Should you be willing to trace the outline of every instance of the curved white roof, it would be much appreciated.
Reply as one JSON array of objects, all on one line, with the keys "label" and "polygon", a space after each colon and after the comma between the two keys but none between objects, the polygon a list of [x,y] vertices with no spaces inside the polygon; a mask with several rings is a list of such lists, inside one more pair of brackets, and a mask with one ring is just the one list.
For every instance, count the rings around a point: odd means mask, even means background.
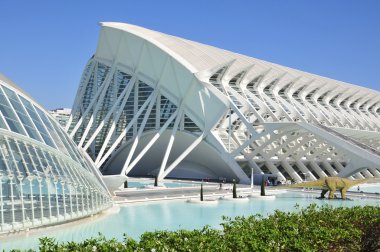
[{"label": "curved white roof", "polygon": [[262,73],[269,70],[273,77],[277,77],[281,76],[282,79],[293,79],[297,78],[302,82],[312,82],[322,84],[326,83],[343,88],[348,88],[354,93],[359,91],[363,92],[363,96],[375,92],[380,100],[380,92],[370,89],[309,73],[261,60],[211,46],[155,31],[134,25],[124,23],[110,22],[103,22],[100,24],[104,27],[115,28],[138,36],[162,49],[169,54],[194,73],[205,71],[224,65],[231,64],[227,74],[227,78],[231,78],[240,72],[249,69],[245,77],[246,80],[250,80]]}]

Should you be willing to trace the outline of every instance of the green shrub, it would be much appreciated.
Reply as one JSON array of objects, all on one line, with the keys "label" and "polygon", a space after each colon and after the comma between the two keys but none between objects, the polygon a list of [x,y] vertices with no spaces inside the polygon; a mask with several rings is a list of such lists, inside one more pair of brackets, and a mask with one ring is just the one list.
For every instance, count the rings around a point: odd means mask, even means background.
[{"label": "green shrub", "polygon": [[314,204],[300,210],[296,205],[298,211],[290,212],[276,211],[269,216],[255,215],[244,217],[237,217],[233,219],[223,216],[222,230],[211,229],[208,225],[199,230],[155,231],[142,234],[139,242],[125,235],[122,242],[112,239],[108,240],[102,235],[77,243],[73,242],[59,243],[54,238],[41,238],[39,250],[43,252],[54,251],[158,251],[278,251],[284,252],[289,251],[374,251],[380,250],[380,207],[368,206],[358,206],[350,208],[333,208],[329,206],[318,207]]}]

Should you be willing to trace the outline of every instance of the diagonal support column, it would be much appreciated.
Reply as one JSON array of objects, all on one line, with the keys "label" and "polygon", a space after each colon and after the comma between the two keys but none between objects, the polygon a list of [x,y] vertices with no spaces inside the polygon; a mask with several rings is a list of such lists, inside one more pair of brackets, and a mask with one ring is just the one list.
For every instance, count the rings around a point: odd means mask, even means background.
[{"label": "diagonal support column", "polygon": [[174,142],[176,133],[178,128],[179,122],[180,122],[183,115],[183,110],[184,109],[180,108],[180,111],[177,116],[175,121],[174,126],[172,130],[170,138],[165,152],[164,157],[161,164],[158,176],[159,178],[165,169],[170,153]]},{"label": "diagonal support column", "polygon": [[106,90],[107,90],[110,83],[114,74],[116,67],[115,68],[116,63],[114,60],[113,64],[107,74],[105,80],[104,78],[103,84],[96,94],[93,98],[89,105],[79,120],[70,134],[70,137],[73,137],[76,132],[82,124],[84,119],[90,111],[91,109],[96,103],[99,97],[103,97],[105,94]]},{"label": "diagonal support column", "polygon": [[206,136],[203,132],[202,135],[197,138],[180,156],[171,164],[169,166],[165,171],[161,171],[160,169],[159,179],[162,179],[166,177],[181,161],[192,151],[198,146]]},{"label": "diagonal support column", "polygon": [[138,144],[140,138],[145,127],[147,120],[148,119],[154,104],[155,104],[156,98],[158,93],[157,89],[151,94],[152,98],[145,114],[143,120],[141,124],[137,135],[132,146],[126,161],[122,169],[122,171],[126,171],[131,160]]},{"label": "diagonal support column", "polygon": [[84,147],[84,150],[88,149],[91,144],[104,126],[105,124],[118,107],[121,101],[122,103],[119,108],[119,110],[122,110],[124,106],[122,106],[128,98],[132,89],[133,89],[136,78],[136,73],[131,79],[127,88],[125,88],[116,101],[105,117],[97,128]]},{"label": "diagonal support column", "polygon": [[125,169],[123,170],[121,174],[123,174],[127,175],[128,173],[139,161],[146,153],[151,147],[158,139],[161,135],[166,129],[174,119],[178,113],[178,108],[170,117],[165,123],[161,129],[155,135],[150,141],[143,149],[128,167],[124,166]]},{"label": "diagonal support column", "polygon": [[150,102],[153,96],[153,92],[140,108],[137,113],[134,117],[128,124],[127,126],[115,141],[108,151],[107,152],[100,160],[99,162],[95,163],[98,166],[96,167],[100,167],[106,160],[111,154],[118,145],[122,140],[125,136],[126,134],[133,125],[137,120],[146,107]]}]

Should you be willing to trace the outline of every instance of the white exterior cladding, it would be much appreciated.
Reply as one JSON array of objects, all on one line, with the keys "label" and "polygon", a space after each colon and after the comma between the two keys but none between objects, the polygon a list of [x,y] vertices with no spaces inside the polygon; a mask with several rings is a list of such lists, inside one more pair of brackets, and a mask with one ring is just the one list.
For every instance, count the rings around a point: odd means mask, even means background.
[{"label": "white exterior cladding", "polygon": [[53,118],[39,105],[8,79],[0,74],[0,233],[11,232],[46,225],[51,225],[76,219],[94,214],[112,205],[112,200],[98,170],[85,152],[81,151]]},{"label": "white exterior cladding", "polygon": [[246,184],[251,168],[257,173],[269,173],[277,175],[279,180],[292,179],[296,181],[317,179],[326,176],[380,177],[380,92],[296,70],[202,44],[123,23],[103,23],[96,53],[89,61],[83,74],[69,122],[66,129],[76,142],[88,152],[104,175],[119,176],[119,183],[127,176],[152,175],[158,174],[161,179],[165,177],[211,178],[216,179],[223,177],[230,179],[237,178]]}]

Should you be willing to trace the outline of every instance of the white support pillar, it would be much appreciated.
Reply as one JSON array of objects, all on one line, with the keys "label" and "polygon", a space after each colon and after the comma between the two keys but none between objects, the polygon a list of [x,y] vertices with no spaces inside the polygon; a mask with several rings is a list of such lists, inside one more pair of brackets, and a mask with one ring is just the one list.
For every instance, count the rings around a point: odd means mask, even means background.
[{"label": "white support pillar", "polygon": [[301,182],[302,180],[302,179],[296,171],[295,173],[295,170],[291,167],[287,161],[283,160],[281,160],[281,164],[282,166],[292,178],[293,180],[297,182]]},{"label": "white support pillar", "polygon": [[313,170],[317,173],[320,178],[327,177],[328,177],[326,173],[313,161],[309,160],[309,163]]},{"label": "white support pillar", "polygon": [[24,198],[23,191],[23,176],[19,175],[21,176],[17,176],[17,179],[19,183],[19,187],[20,195],[21,204],[22,220],[23,225],[24,227],[26,223],[24,222],[26,221],[25,214],[25,212]]},{"label": "white support pillar", "polygon": [[33,178],[34,180],[33,176],[28,176],[27,178],[29,182],[29,190],[31,203],[32,219],[32,223],[34,227],[35,219],[34,201],[33,184]]},{"label": "white support pillar", "polygon": [[364,174],[365,178],[373,178],[373,175],[367,170],[362,170],[361,172]]},{"label": "white support pillar", "polygon": [[8,175],[10,188],[11,207],[12,219],[12,224],[14,227],[15,223],[15,211],[14,192],[13,188],[14,182],[13,183],[14,176],[12,175]]},{"label": "white support pillar", "polygon": [[[136,136],[130,151],[122,169],[122,171],[124,171],[128,170],[128,166],[131,161],[132,158],[137,147],[138,143],[146,124],[147,120],[148,119],[154,104],[155,104],[155,100],[157,95],[157,90],[156,90],[151,94],[151,98],[150,103],[145,114],[142,122]],[[138,120],[134,121],[137,122],[137,121]]]},{"label": "white support pillar", "polygon": [[42,181],[42,177],[37,177],[38,184],[39,188],[39,193],[40,209],[40,214],[41,224],[43,224],[44,212],[43,200],[42,191],[42,186],[43,188]]},{"label": "white support pillar", "polygon": [[[85,90],[88,84],[89,80],[92,75],[94,71],[94,67],[97,63],[96,61],[92,60],[90,60],[90,62],[88,64],[92,63],[91,68],[90,68],[86,78],[82,83],[78,90],[78,92],[74,101],[73,110],[72,110],[68,121],[64,129],[67,133],[71,125],[73,119],[73,115],[76,113],[79,108],[78,104],[83,98]],[[81,79],[82,81],[83,79],[83,74]],[[80,89],[80,93],[79,91]]]},{"label": "white support pillar", "polygon": [[128,167],[124,166],[124,169],[126,170],[122,170],[121,174],[123,174],[127,175],[128,173],[137,163],[146,153],[150,148],[158,139],[161,135],[166,129],[176,116],[178,113],[178,108],[169,118],[161,128],[150,141],[142,150],[138,155]]},{"label": "white support pillar", "polygon": [[55,178],[53,183],[55,188],[55,194],[57,214],[57,220],[59,220],[60,212],[59,213],[59,208],[58,193],[58,189],[57,184],[58,186],[58,182]]},{"label": "white support pillar", "polygon": [[112,77],[115,71],[115,66],[116,62],[114,60],[114,62],[107,74],[105,79],[103,81],[104,83],[93,98],[85,111],[77,123],[74,128],[70,133],[70,137],[73,137],[76,132],[82,124],[84,119],[90,111],[93,106],[97,104],[96,103],[98,99],[98,97],[103,97],[105,94],[112,79],[111,77]]},{"label": "white support pillar", "polygon": [[[118,145],[122,140],[126,134],[133,125],[134,123],[139,117],[149,103],[153,96],[153,92],[140,108],[136,115],[133,118],[128,124],[127,126],[119,136],[114,142],[113,144],[102,158],[99,154],[95,162],[95,164],[98,166],[96,167],[100,167],[111,154]],[[103,144],[102,148],[105,147],[103,148],[107,147]]]},{"label": "white support pillar", "polygon": [[62,192],[63,205],[64,215],[64,220],[68,219],[67,218],[66,203],[66,201],[65,196],[66,198],[65,191],[65,182],[61,181],[60,184],[61,184]]},{"label": "white support pillar", "polygon": [[[114,112],[115,114],[115,112],[117,108],[121,101],[123,103],[122,104],[119,108],[119,110],[123,110],[125,103],[127,100],[134,85],[136,78],[136,73],[130,80],[128,83],[129,85],[124,89],[115,102],[111,109],[112,110],[109,110],[107,114],[95,131],[88,141],[84,147],[84,150],[87,150],[96,137],[101,131],[105,124],[109,119]],[[117,121],[121,113],[118,111]],[[109,142],[108,141],[104,143],[105,145]]]},{"label": "white support pillar", "polygon": [[166,150],[162,161],[158,175],[159,180],[160,178],[160,177],[164,171],[170,154],[175,138],[176,133],[178,128],[179,122],[180,122],[183,115],[183,110],[181,105],[180,111],[177,115],[171,134]]},{"label": "white support pillar", "polygon": [[310,170],[309,172],[309,169],[305,166],[303,162],[299,160],[296,160],[296,164],[297,166],[300,170],[305,176],[306,177],[310,178],[310,180],[317,180],[316,178]]},{"label": "white support pillar", "polygon": [[380,178],[380,173],[377,169],[371,168],[369,169],[372,174],[377,178]]},{"label": "white support pillar", "polygon": [[286,180],[286,179],[273,163],[270,161],[265,161],[265,163],[266,167],[270,170],[272,174],[276,175],[280,178],[277,178],[281,180]]},{"label": "white support pillar", "polygon": [[202,142],[202,141],[206,136],[204,133],[196,139],[179,157],[171,164],[169,166],[162,174],[160,178],[161,179],[165,178],[185,157],[193,150],[196,148],[198,144]]},{"label": "white support pillar", "polygon": [[322,163],[323,167],[328,171],[331,176],[336,176],[338,174],[337,171],[335,171],[331,165],[325,160],[323,160]]},{"label": "white support pillar", "polygon": [[334,161],[334,164],[336,168],[337,168],[339,172],[343,170],[344,168],[342,164],[338,161]]}]

